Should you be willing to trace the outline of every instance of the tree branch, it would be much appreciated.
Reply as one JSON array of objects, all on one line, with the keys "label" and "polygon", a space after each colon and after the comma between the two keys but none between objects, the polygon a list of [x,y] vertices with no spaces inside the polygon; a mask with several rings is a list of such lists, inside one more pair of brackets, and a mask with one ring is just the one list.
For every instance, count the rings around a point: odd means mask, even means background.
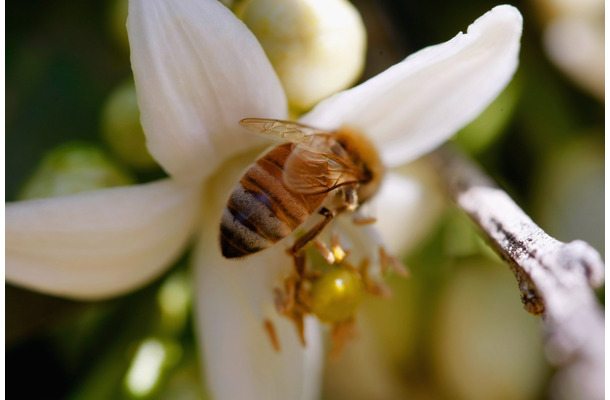
[{"label": "tree branch", "polygon": [[600,287],[604,281],[604,264],[598,252],[581,240],[564,243],[549,236],[541,229],[517,206],[513,200],[476,166],[448,145],[432,153],[429,157],[437,169],[451,198],[468,214],[481,229],[496,252],[509,263],[518,280],[522,301],[526,310],[535,315],[541,315],[546,335],[545,351],[549,362],[559,368],[551,385],[551,393],[554,398],[604,399],[604,315],[591,287]]}]

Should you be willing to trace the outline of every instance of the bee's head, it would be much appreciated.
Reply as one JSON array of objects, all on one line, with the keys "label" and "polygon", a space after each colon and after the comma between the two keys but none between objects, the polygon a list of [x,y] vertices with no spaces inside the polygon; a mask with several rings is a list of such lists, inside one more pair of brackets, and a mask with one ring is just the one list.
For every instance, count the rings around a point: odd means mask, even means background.
[{"label": "bee's head", "polygon": [[360,166],[362,175],[358,191],[358,199],[359,203],[363,203],[373,196],[379,189],[385,170],[378,152],[373,143],[362,133],[352,128],[344,126],[335,132],[337,141],[343,146],[356,165]]}]

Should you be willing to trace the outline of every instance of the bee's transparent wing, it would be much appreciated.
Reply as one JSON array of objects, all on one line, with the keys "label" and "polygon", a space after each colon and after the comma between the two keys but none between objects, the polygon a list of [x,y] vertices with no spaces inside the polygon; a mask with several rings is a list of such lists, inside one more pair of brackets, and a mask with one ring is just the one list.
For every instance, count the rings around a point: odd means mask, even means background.
[{"label": "bee's transparent wing", "polygon": [[294,122],[274,119],[252,118],[246,118],[239,122],[241,126],[253,132],[284,140],[295,143],[300,143],[304,141],[307,136],[323,132],[317,129]]},{"label": "bee's transparent wing", "polygon": [[307,137],[303,143],[296,145],[291,154],[287,159],[284,166],[284,180],[288,187],[297,192],[307,194],[316,194],[325,193],[347,184],[358,183],[361,179],[362,172],[347,158],[334,154],[331,149],[334,140],[326,135],[313,135]]},{"label": "bee's transparent wing", "polygon": [[297,192],[307,194],[316,194],[325,193],[347,184],[359,182],[361,171],[347,158],[347,154],[338,155],[337,151],[343,148],[333,139],[331,134],[312,127],[289,121],[258,118],[247,118],[240,121],[241,126],[253,132],[295,143],[294,148],[284,164],[284,180],[288,187]]}]

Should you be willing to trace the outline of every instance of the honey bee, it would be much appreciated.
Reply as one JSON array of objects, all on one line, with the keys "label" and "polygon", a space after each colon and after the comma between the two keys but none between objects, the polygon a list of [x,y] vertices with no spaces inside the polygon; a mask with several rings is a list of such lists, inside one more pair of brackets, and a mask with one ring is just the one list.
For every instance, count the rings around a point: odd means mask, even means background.
[{"label": "honey bee", "polygon": [[325,218],[296,241],[291,250],[293,255],[297,254],[307,243],[314,239],[337,214],[354,210],[377,191],[384,171],[378,154],[370,140],[355,130],[345,127],[329,132],[293,122],[271,119],[248,118],[240,121],[240,125],[251,131],[286,141],[266,152],[249,167],[231,194],[222,214],[220,226],[220,245],[224,258],[239,258],[264,250],[292,233],[317,212]]}]

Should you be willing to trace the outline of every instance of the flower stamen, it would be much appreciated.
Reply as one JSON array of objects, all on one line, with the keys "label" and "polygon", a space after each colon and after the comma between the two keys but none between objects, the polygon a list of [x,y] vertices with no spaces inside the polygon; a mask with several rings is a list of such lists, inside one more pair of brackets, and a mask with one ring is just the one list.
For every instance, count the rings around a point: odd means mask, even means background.
[{"label": "flower stamen", "polygon": [[[275,305],[278,313],[292,320],[295,324],[301,343],[305,346],[304,331],[304,316],[315,315],[320,321],[330,324],[332,328],[331,333],[332,342],[331,359],[338,356],[346,341],[354,337],[354,326],[355,314],[365,294],[384,297],[391,297],[391,290],[385,285],[370,278],[370,258],[363,258],[357,267],[346,260],[350,252],[342,246],[338,235],[332,234],[329,246],[317,237],[311,238],[311,234],[319,224],[296,240],[295,244],[287,252],[292,255],[294,263],[294,272],[283,281],[283,289],[275,288]],[[382,246],[379,250],[382,271],[394,270],[401,274],[405,269],[395,257],[389,256]],[[309,242],[326,263],[315,257],[315,253],[307,253],[304,248]],[[299,252],[293,252],[298,246]],[[328,216],[334,214],[329,211]]]},{"label": "flower stamen", "polygon": [[365,217],[361,218],[355,217],[352,221],[353,224],[357,226],[361,226],[368,225],[375,223],[377,220],[377,218],[373,217]]},{"label": "flower stamen", "polygon": [[318,239],[314,239],[313,243],[317,250],[327,262],[329,264],[334,264],[337,260],[337,262],[341,262],[337,258],[335,254],[334,249],[332,250],[327,247],[325,243]]},{"label": "flower stamen", "polygon": [[379,248],[380,266],[381,264],[382,274],[386,274],[388,270],[392,270],[400,276],[403,277],[409,277],[409,271],[407,267],[399,260],[395,257],[387,253],[387,252],[383,246],[380,246]]},{"label": "flower stamen", "polygon": [[269,337],[273,347],[276,352],[280,352],[281,348],[280,349],[280,344],[278,339],[274,324],[268,319],[267,318],[264,322],[264,328],[267,333]]}]

